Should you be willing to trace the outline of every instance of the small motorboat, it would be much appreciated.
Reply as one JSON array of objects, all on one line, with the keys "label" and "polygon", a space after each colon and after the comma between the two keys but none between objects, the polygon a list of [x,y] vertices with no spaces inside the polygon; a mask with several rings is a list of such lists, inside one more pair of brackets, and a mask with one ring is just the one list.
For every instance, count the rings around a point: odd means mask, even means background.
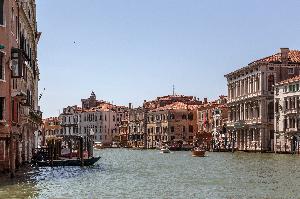
[{"label": "small motorboat", "polygon": [[100,142],[95,142],[93,148],[96,150],[104,149],[104,147],[102,143]]},{"label": "small motorboat", "polygon": [[205,153],[206,151],[205,150],[198,147],[197,147],[193,149],[192,152],[192,156],[195,157],[205,157]]},{"label": "small motorboat", "polygon": [[160,153],[170,153],[170,151],[168,147],[164,146],[160,149]]}]

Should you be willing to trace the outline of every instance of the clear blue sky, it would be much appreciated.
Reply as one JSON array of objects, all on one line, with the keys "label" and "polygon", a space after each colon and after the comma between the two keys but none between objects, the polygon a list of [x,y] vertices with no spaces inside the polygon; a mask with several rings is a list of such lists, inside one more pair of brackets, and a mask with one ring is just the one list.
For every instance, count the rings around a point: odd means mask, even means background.
[{"label": "clear blue sky", "polygon": [[43,33],[39,45],[38,59],[41,74],[40,89],[47,88],[40,102],[44,117],[57,116],[60,109],[68,105],[80,104],[80,100],[89,96],[93,89],[99,99],[103,99],[119,105],[127,105],[130,101],[136,106],[141,105],[144,99],[148,100],[153,99],[157,96],[172,94],[172,85],[175,84],[176,93],[214,99],[223,94],[227,94],[225,74],[245,65],[256,59],[278,52],[280,47],[288,47],[292,49],[300,49],[300,0],[294,0],[148,0],[87,0],[83,1],[65,0],[37,0],[37,7],[38,29]]}]

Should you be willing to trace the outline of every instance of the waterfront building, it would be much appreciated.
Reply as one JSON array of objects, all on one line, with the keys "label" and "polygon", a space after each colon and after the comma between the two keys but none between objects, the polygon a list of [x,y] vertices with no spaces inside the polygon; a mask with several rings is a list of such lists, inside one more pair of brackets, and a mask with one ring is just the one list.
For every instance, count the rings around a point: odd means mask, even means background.
[{"label": "waterfront building", "polygon": [[300,74],[300,51],[296,50],[290,50],[287,48],[281,48],[281,52],[252,62],[246,66],[225,75],[228,87],[228,116],[227,129],[233,139],[233,145],[237,150],[269,151],[273,151],[274,129],[274,84]]},{"label": "waterfront building", "polygon": [[80,135],[86,138],[87,137],[92,135],[92,133],[94,137],[94,141],[100,142],[109,147],[112,143],[114,138],[118,135],[117,130],[117,121],[116,123],[117,114],[116,112],[106,107],[95,107],[88,110],[84,110],[80,113],[79,120],[79,129]]},{"label": "waterfront building", "polygon": [[34,137],[42,122],[42,115],[38,106],[38,92],[39,70],[37,62],[37,46],[41,33],[37,31],[36,12],[36,7],[35,0],[21,1],[2,1],[0,3],[0,92],[0,171],[6,171],[10,170],[12,175],[14,175],[15,168],[24,162],[30,162],[32,155],[32,150],[35,146]]},{"label": "waterfront building", "polygon": [[154,148],[161,147],[164,143],[181,142],[191,144],[193,143],[193,139],[197,132],[197,113],[196,109],[199,105],[189,105],[182,102],[174,102],[174,103],[163,106],[150,110],[149,111],[147,117],[147,148]]},{"label": "waterfront building", "polygon": [[209,149],[212,144],[213,149],[219,148],[223,148],[222,149],[226,148],[227,144],[227,140],[228,136],[226,132],[227,112],[227,96],[220,96],[218,100],[208,102],[206,97],[203,103],[198,109],[197,120],[198,128],[198,132],[195,140],[199,140],[205,147]]},{"label": "waterfront building", "polygon": [[274,98],[275,104],[275,116],[274,120],[275,132],[274,140],[275,148],[275,152],[284,152],[295,153],[297,150],[299,154],[300,128],[300,87],[299,89],[300,83],[300,76],[297,76],[290,79],[285,80],[275,84],[275,94]]},{"label": "waterfront building", "polygon": [[143,148],[145,145],[144,139],[145,137],[145,112],[143,108],[141,107],[136,108],[132,108],[130,104],[129,108],[128,133],[128,147],[139,148]]},{"label": "waterfront building", "polygon": [[113,141],[117,143],[121,143],[122,141],[123,145],[125,142],[126,144],[125,137],[127,141],[127,128],[128,122],[129,112],[129,108],[125,106],[121,106],[113,105],[111,109],[113,111],[116,113],[116,129],[115,134],[113,138]]},{"label": "waterfront building", "polygon": [[59,117],[61,128],[60,136],[61,135],[78,135],[79,133],[79,118],[80,114],[82,111],[82,109],[76,105],[72,106],[69,106],[63,109],[63,111],[60,115]]},{"label": "waterfront building", "polygon": [[58,117],[51,117],[49,118],[43,119],[43,127],[42,132],[44,136],[44,144],[46,140],[46,139],[51,137],[55,137],[61,135],[61,128],[62,128],[60,124],[61,124],[60,118]]}]

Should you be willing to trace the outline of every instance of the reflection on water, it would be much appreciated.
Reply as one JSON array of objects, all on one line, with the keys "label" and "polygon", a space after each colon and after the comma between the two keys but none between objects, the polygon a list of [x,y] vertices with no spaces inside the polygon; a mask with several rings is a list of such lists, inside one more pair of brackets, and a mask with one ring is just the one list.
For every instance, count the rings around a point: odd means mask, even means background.
[{"label": "reflection on water", "polygon": [[121,149],[108,149],[95,153],[103,157],[95,166],[83,168],[76,167],[54,168],[37,168],[28,173],[24,179],[14,180],[0,180],[0,198],[300,198],[300,173],[297,166],[300,165],[300,156],[251,153],[209,153],[207,158],[193,158],[189,152],[176,152],[169,154],[161,154],[157,151],[153,150],[143,151],[137,151]]}]

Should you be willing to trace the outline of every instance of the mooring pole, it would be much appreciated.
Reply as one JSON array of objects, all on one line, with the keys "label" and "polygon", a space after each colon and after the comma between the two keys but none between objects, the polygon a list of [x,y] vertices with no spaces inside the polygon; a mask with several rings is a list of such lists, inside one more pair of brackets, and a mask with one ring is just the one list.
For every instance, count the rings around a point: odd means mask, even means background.
[{"label": "mooring pole", "polygon": [[12,133],[11,132],[10,143],[10,174],[11,178],[14,178],[15,176],[15,158],[16,160],[15,155],[16,155],[15,152],[15,141]]},{"label": "mooring pole", "polygon": [[53,167],[53,163],[54,153],[54,139],[51,140],[51,146],[50,144],[51,148],[51,167]]},{"label": "mooring pole", "polygon": [[80,140],[79,146],[80,144],[79,148],[80,146],[80,156],[81,166],[83,167],[84,166],[83,151],[83,137],[80,137],[79,142]]}]

